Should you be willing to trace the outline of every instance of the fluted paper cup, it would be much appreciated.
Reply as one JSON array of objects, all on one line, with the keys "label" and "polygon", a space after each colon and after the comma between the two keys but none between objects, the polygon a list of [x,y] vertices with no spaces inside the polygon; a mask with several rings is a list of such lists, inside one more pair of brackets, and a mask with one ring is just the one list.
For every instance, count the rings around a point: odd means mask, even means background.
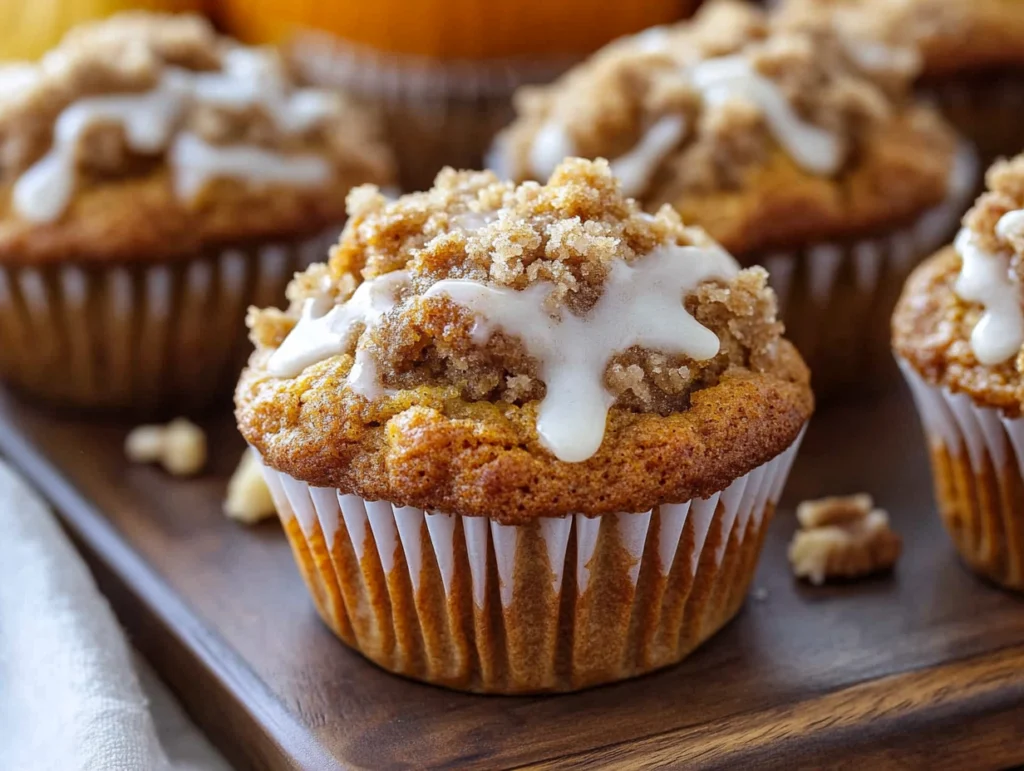
[{"label": "fluted paper cup", "polygon": [[979,171],[976,154],[965,145],[958,154],[946,199],[907,227],[874,238],[854,241],[818,244],[795,252],[776,252],[753,257],[752,262],[761,264],[769,271],[770,283],[778,295],[780,312],[789,339],[795,344],[812,371],[815,393],[828,396],[854,388],[875,390],[893,382],[895,373],[891,357],[889,319],[903,285],[915,265],[949,241],[972,197]]},{"label": "fluted paper cup", "polygon": [[925,80],[920,90],[925,97],[931,100],[960,133],[974,144],[985,169],[1000,157],[1011,157],[1021,152],[1024,147],[1017,124],[1024,104],[1024,67],[1002,72],[969,73],[948,75]]},{"label": "fluted paper cup", "polygon": [[364,499],[332,489],[313,487],[264,465],[265,476],[297,561],[321,617],[343,641],[390,672],[463,690],[496,693],[566,691],[634,676],[678,662],[737,614],[752,578],[765,533],[799,445],[799,438],[790,448],[709,498],[658,507],[650,512],[540,519],[524,526],[507,526],[482,517],[454,516]]},{"label": "fluted paper cup", "polygon": [[938,509],[946,529],[963,559],[974,571],[1007,588],[1024,591],[1024,418],[1006,418],[1000,410],[979,406],[966,394],[952,392],[928,382],[908,363],[900,360],[900,366],[912,390],[929,448]]},{"label": "fluted paper cup", "polygon": [[74,263],[31,265],[0,265],[0,379],[29,397],[69,408],[125,411],[140,415],[199,410],[230,394],[249,350],[244,323],[247,306],[279,305],[293,273],[322,258],[338,235],[338,228],[316,238],[212,250],[184,260],[91,265]]}]

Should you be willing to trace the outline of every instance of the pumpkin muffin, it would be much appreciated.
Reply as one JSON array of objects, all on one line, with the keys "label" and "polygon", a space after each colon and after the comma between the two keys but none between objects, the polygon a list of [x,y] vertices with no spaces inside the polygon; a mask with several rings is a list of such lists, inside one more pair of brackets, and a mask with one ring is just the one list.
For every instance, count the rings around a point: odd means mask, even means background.
[{"label": "pumpkin muffin", "polygon": [[558,166],[547,185],[501,183],[491,172],[441,172],[433,189],[388,203],[372,186],[352,192],[346,229],[327,264],[312,267],[290,285],[288,311],[253,311],[249,320],[256,349],[235,393],[239,429],[265,462],[266,476],[295,555],[323,619],[349,645],[390,671],[464,690],[505,693],[569,690],[629,677],[677,662],[736,614],[752,577],[764,534],[812,407],[807,369],[783,333],[763,268],[743,269],[699,229],[686,228],[670,206],[651,216],[622,194],[606,163],[575,159]]},{"label": "pumpkin muffin", "polygon": [[745,265],[765,264],[779,295],[787,331],[810,364],[818,391],[854,383],[859,391],[871,385],[874,371],[892,371],[887,325],[888,312],[910,267],[951,235],[975,177],[969,152],[959,150],[954,133],[934,111],[914,101],[910,91],[914,56],[865,62],[832,27],[815,15],[781,29],[756,6],[725,0],[704,6],[693,21],[654,30],[611,45],[549,87],[522,89],[517,98],[518,119],[500,136],[490,157],[492,168],[513,179],[545,178],[562,156],[606,157],[624,186],[649,212],[671,203],[687,223],[702,226]]},{"label": "pumpkin muffin", "polygon": [[895,47],[909,47],[917,51],[921,60],[920,90],[933,100],[960,132],[975,143],[984,162],[1019,153],[1024,147],[1017,128],[1024,89],[1024,5],[1016,0],[807,0],[788,0],[783,7],[783,15],[824,12],[844,31],[862,41],[862,48],[882,58]]},{"label": "pumpkin muffin", "polygon": [[977,572],[1009,588],[1024,590],[1024,418],[1024,306],[1024,155],[997,163],[987,174],[988,189],[964,219],[964,226],[954,244],[923,263],[908,281],[893,317],[893,345],[915,396],[930,449],[939,511],[953,540],[965,561]]},{"label": "pumpkin muffin", "polygon": [[388,134],[400,160],[401,182],[406,191],[427,188],[442,167],[480,168],[483,154],[496,132],[511,118],[510,98],[516,86],[549,81],[574,62],[616,37],[689,15],[699,0],[641,0],[604,4],[596,15],[590,0],[517,0],[511,3],[486,0],[379,0],[372,4],[352,2],[294,3],[244,0],[225,0],[219,4],[224,28],[248,41],[282,43],[297,71],[312,84],[340,87],[376,105],[385,116]]},{"label": "pumpkin muffin", "polygon": [[27,394],[69,406],[146,412],[196,409],[229,394],[247,354],[242,314],[249,303],[274,303],[294,271],[308,265],[340,231],[346,194],[355,184],[393,180],[393,161],[387,148],[376,137],[374,122],[338,94],[293,87],[275,53],[234,44],[197,17],[129,13],[74,30],[38,63],[0,67],[0,377]]}]

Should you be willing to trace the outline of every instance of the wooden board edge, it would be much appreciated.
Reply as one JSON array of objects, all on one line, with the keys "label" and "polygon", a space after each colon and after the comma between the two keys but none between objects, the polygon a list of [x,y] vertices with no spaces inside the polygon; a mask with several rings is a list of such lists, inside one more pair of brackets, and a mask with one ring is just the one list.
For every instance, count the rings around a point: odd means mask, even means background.
[{"label": "wooden board edge", "polygon": [[976,763],[983,748],[986,765],[1009,767],[1024,762],[1024,645],[1013,646],[937,666],[890,675],[860,683],[799,702],[756,713],[738,714],[712,725],[690,726],[639,739],[518,767],[522,769],[621,769],[682,767],[720,768],[829,767],[856,759],[858,767],[890,767],[896,762],[934,769],[962,769]]},{"label": "wooden board edge", "polygon": [[[238,767],[273,771],[289,768],[341,769],[339,762],[318,745],[236,653],[201,621],[146,561],[139,556],[95,506],[9,421],[0,421],[0,452],[50,502],[87,563],[132,642],[165,681],[185,709],[229,761]],[[214,689],[202,691],[194,687],[197,677],[215,683]]]}]

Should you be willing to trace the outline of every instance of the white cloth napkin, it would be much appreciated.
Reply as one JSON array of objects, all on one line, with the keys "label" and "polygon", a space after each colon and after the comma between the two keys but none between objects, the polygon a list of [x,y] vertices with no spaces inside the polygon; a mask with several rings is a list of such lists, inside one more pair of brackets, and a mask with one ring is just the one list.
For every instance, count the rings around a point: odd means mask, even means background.
[{"label": "white cloth napkin", "polygon": [[95,586],[92,576],[57,524],[48,507],[8,465],[0,461],[0,769],[26,771],[226,771],[230,768],[196,729],[152,672],[137,658],[142,684],[133,666],[133,653],[108,605]]}]

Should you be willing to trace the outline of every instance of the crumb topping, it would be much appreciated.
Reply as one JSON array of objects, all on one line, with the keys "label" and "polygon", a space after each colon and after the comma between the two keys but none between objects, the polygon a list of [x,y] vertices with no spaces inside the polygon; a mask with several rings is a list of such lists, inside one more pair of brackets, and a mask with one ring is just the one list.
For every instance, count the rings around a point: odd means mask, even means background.
[{"label": "crumb topping", "polygon": [[859,39],[899,46],[911,46],[919,51],[923,59],[923,73],[926,77],[973,69],[1024,64],[1024,18],[1013,0],[884,0],[785,0],[778,14],[783,23],[802,23],[809,18],[827,18],[845,33]]},{"label": "crumb topping", "polygon": [[964,226],[954,248],[947,249],[920,267],[909,280],[893,319],[894,344],[897,351],[931,382],[968,392],[986,404],[1018,414],[1024,401],[1024,212],[1024,155],[995,163],[986,176],[987,190],[964,217]]},{"label": "crumb topping", "polygon": [[902,544],[900,536],[890,529],[888,513],[875,507],[871,495],[861,494],[848,497],[835,497],[801,503],[796,511],[800,526],[790,545],[789,556],[794,575],[819,586],[830,579],[852,579],[891,569],[900,555]]},{"label": "crumb topping", "polygon": [[[253,312],[249,320],[258,357],[280,345],[310,298],[329,298],[330,303],[345,302],[362,282],[404,270],[411,280],[397,292],[400,301],[370,332],[351,336],[342,357],[353,361],[358,350],[374,360],[384,388],[404,392],[423,387],[453,389],[462,399],[522,405],[543,398],[547,390],[536,361],[521,340],[500,330],[483,342],[474,335],[475,316],[449,298],[429,294],[430,287],[445,279],[468,279],[492,286],[522,291],[542,283],[552,287],[545,303],[547,310],[585,316],[599,301],[615,262],[635,263],[664,243],[715,248],[701,231],[685,227],[668,206],[652,217],[619,193],[605,162],[574,160],[561,165],[548,185],[500,183],[491,173],[442,171],[433,189],[389,202],[372,188],[358,188],[350,197],[350,221],[327,266],[315,266],[297,277],[289,290],[290,309]],[[721,351],[707,362],[637,347],[618,352],[607,365],[603,381],[620,406],[634,411],[667,413],[685,409],[692,391],[713,385],[730,368],[771,369],[783,327],[776,317],[776,300],[762,268],[742,271],[732,279],[704,282],[685,298],[685,308],[720,339]]]},{"label": "crumb topping", "polygon": [[[729,0],[709,3],[692,21],[655,29],[612,44],[550,86],[523,88],[516,97],[517,119],[499,138],[492,156],[492,166],[514,179],[545,178],[551,160],[566,155],[609,158],[615,171],[650,211],[669,201],[688,216],[687,199],[750,188],[760,184],[758,172],[772,167],[780,153],[807,176],[844,180],[869,160],[891,136],[914,134],[912,153],[938,154],[942,167],[937,179],[931,170],[915,172],[933,204],[942,197],[953,154],[953,137],[931,110],[914,105],[910,86],[917,69],[912,53],[893,49],[888,56],[865,50],[824,20],[809,15],[800,23],[777,24],[754,5]],[[671,116],[680,121],[674,136],[665,126]]]},{"label": "crumb topping", "polygon": [[64,208],[48,209],[35,199],[68,196],[64,190],[83,189],[121,179],[145,177],[168,165],[181,172],[176,181],[184,199],[195,199],[209,180],[225,177],[260,184],[302,185],[328,182],[332,173],[360,172],[363,179],[389,181],[391,161],[387,150],[377,141],[374,121],[342,95],[296,87],[276,52],[244,47],[218,35],[202,17],[128,12],[74,30],[36,65],[18,64],[0,68],[0,184],[13,187],[12,208],[27,219],[53,220]]}]

